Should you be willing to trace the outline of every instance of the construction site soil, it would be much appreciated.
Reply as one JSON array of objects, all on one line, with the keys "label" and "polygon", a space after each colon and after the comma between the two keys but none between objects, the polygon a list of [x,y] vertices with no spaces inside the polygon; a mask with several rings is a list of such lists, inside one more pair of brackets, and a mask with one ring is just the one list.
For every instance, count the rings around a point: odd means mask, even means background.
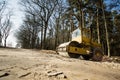
[{"label": "construction site soil", "polygon": [[57,54],[56,53],[55,51],[47,50],[38,50],[20,49],[8,49],[0,48],[0,80],[120,80],[120,66],[119,59],[117,58],[104,58],[104,60],[100,62],[90,61],[83,60],[79,58],[79,59],[70,58],[61,56]]}]

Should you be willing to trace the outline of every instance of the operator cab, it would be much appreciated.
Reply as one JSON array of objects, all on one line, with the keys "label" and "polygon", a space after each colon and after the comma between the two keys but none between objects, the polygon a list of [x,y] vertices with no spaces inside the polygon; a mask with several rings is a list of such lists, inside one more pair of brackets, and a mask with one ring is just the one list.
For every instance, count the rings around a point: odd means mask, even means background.
[{"label": "operator cab", "polygon": [[[80,43],[82,43],[83,41],[87,42],[85,41],[90,42],[91,34],[89,29],[85,28],[84,27],[82,32],[79,28],[75,30],[72,32],[72,41],[76,41]],[[82,37],[81,35],[81,31],[83,35]]]},{"label": "operator cab", "polygon": [[91,38],[91,34],[90,29],[84,28],[83,28],[83,37],[85,37],[89,39]]}]

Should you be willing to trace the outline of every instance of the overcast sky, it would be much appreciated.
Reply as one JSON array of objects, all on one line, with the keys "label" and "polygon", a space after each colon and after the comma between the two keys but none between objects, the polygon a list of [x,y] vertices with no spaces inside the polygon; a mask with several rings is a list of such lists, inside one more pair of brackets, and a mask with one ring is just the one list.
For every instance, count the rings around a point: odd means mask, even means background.
[{"label": "overcast sky", "polygon": [[16,43],[16,38],[14,36],[15,32],[19,27],[22,23],[22,19],[24,15],[23,14],[23,13],[20,9],[20,5],[18,3],[19,0],[8,0],[8,6],[13,12],[13,16],[12,14],[11,20],[13,23],[12,29],[10,35],[7,40],[7,44],[12,44],[14,47]]}]

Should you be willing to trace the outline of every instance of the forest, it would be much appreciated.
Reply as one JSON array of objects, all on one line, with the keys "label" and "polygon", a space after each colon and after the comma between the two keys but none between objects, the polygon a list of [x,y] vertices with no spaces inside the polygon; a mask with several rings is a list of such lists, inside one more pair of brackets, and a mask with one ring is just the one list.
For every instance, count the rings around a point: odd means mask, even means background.
[{"label": "forest", "polygon": [[[67,42],[71,40],[71,32],[78,28],[82,29],[83,28],[89,28],[91,31],[92,36],[95,37],[96,41],[101,44],[104,51],[105,55],[112,56],[120,56],[120,0],[20,0],[19,3],[21,6],[21,8],[24,13],[24,17],[23,22],[17,31],[16,30],[15,36],[17,39],[17,43],[21,45],[22,48],[31,49],[42,49],[55,50],[57,46],[61,44],[62,43]],[[4,27],[0,27],[0,42],[5,32],[7,33],[6,36],[8,36],[9,30],[9,28],[7,32],[4,26],[12,26],[11,25],[9,19],[10,17],[10,13],[6,19],[5,23],[1,23],[1,20],[0,22],[0,26],[2,26]],[[5,5],[4,5],[2,1],[0,4],[0,21],[2,18],[2,16],[1,16],[4,9],[3,9]],[[4,37],[6,41],[7,37]],[[1,5],[2,3],[3,5],[3,6]]]}]

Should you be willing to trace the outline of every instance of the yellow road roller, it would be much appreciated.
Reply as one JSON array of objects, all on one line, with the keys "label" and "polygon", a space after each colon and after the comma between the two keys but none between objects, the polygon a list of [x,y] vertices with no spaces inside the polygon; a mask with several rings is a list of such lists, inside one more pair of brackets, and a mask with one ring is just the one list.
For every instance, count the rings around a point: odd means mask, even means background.
[{"label": "yellow road roller", "polygon": [[91,29],[83,28],[82,31],[78,28],[79,29],[74,30],[71,35],[72,39],[71,37],[71,41],[63,43],[58,46],[56,50],[59,55],[66,56],[73,58],[79,58],[81,56],[86,60],[92,59],[93,60],[97,61],[101,61],[103,57],[103,52],[101,46],[101,44],[98,44],[96,40],[95,42],[96,39],[92,38],[90,30]]}]

